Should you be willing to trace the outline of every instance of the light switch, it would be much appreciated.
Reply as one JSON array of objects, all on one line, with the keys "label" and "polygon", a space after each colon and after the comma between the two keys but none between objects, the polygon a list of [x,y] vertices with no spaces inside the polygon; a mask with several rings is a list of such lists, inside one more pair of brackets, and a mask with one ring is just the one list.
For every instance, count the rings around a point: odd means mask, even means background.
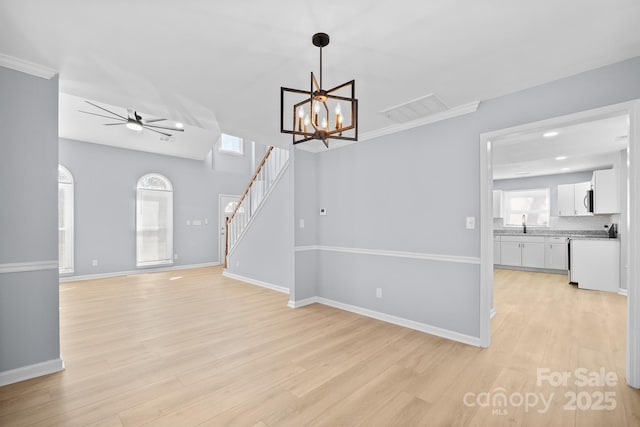
[{"label": "light switch", "polygon": [[475,217],[467,217],[466,220],[466,228],[469,229],[475,229]]}]

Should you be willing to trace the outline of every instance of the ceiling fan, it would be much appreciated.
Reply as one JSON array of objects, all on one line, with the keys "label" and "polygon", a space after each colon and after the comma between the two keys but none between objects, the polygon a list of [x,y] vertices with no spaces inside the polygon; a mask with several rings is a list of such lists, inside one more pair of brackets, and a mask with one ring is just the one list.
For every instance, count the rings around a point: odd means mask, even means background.
[{"label": "ceiling fan", "polygon": [[144,129],[158,133],[167,137],[172,137],[171,133],[165,131],[185,132],[181,124],[177,124],[176,127],[170,127],[151,124],[167,120],[163,118],[149,119],[144,119],[134,110],[127,109],[127,117],[116,113],[89,101],[85,101],[85,102],[112,115],[112,116],[81,110],[79,112],[106,118],[118,121],[115,123],[105,123],[104,126],[113,126],[124,125],[129,129],[136,131],[140,131]]}]

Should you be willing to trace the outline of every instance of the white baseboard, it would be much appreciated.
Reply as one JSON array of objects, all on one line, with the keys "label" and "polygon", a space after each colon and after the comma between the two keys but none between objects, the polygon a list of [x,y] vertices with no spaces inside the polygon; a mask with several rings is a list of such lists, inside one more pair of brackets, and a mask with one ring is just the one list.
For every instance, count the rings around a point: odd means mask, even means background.
[{"label": "white baseboard", "polygon": [[628,296],[628,290],[623,288],[619,288],[618,293],[619,294],[624,296]]},{"label": "white baseboard", "polygon": [[233,279],[245,282],[251,284],[259,286],[276,291],[287,294],[291,292],[288,288],[266,282],[251,278],[231,273],[226,270],[223,271],[223,276]]},{"label": "white baseboard", "polygon": [[470,336],[456,332],[426,324],[368,309],[343,303],[320,297],[315,297],[315,302],[336,308],[397,325],[455,341],[478,347],[480,346],[480,339],[477,337]]},{"label": "white baseboard", "polygon": [[151,268],[141,268],[137,270],[114,272],[89,275],[69,276],[61,276],[59,280],[61,283],[68,282],[97,279],[107,278],[130,275],[160,272],[179,270],[215,266],[222,265],[218,262],[210,262],[212,263],[207,263],[184,265],[163,267]]},{"label": "white baseboard", "polygon": [[11,384],[41,376],[50,374],[64,370],[64,363],[61,357],[47,361],[22,367],[6,371],[0,372],[0,386]]},{"label": "white baseboard", "polygon": [[492,319],[496,314],[497,313],[495,308],[492,308],[490,312],[490,318]]},{"label": "white baseboard", "polygon": [[318,298],[316,297],[312,297],[304,299],[297,301],[291,301],[291,299],[288,303],[288,307],[293,308],[298,308],[302,307],[316,303],[318,303]]}]

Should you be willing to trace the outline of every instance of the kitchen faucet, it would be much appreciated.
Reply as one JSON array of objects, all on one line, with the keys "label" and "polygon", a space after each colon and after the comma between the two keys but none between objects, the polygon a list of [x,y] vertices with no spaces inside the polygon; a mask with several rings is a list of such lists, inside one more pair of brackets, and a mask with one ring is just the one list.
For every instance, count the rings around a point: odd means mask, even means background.
[{"label": "kitchen faucet", "polygon": [[522,215],[522,219],[523,233],[525,234],[527,233],[526,224],[526,215],[524,214]]}]

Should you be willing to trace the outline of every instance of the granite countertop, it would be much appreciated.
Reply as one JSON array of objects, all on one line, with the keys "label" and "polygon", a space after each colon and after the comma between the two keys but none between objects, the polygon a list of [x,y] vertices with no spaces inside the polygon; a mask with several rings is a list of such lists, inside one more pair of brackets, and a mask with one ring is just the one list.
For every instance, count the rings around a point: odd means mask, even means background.
[{"label": "granite countertop", "polygon": [[607,239],[609,238],[607,230],[574,230],[544,229],[528,228],[526,234],[523,233],[522,228],[516,228],[512,229],[494,229],[494,236],[530,236],[553,237],[566,237],[586,239]]}]

